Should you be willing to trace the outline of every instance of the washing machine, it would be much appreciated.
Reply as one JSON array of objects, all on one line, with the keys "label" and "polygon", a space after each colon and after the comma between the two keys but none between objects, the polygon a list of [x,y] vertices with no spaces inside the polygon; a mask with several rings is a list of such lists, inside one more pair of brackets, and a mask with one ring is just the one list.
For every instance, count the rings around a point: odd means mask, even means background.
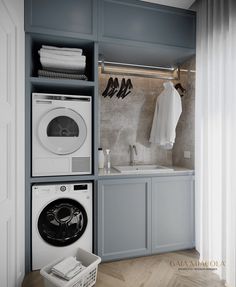
[{"label": "washing machine", "polygon": [[91,174],[92,128],[92,121],[91,117],[92,105],[92,100],[90,96],[52,94],[40,93],[32,93],[32,176],[38,176],[73,175],[82,174]]},{"label": "washing machine", "polygon": [[47,185],[33,185],[32,188],[32,270],[37,270],[58,258],[66,256],[74,255],[79,247],[91,252],[92,252],[92,236],[93,232],[92,219],[92,183],[77,183],[73,184]]}]

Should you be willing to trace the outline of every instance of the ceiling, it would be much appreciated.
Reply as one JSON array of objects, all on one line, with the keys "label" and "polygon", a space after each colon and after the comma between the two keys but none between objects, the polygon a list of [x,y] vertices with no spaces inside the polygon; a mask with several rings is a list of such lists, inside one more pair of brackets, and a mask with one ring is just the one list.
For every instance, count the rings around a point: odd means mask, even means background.
[{"label": "ceiling", "polygon": [[191,6],[195,1],[196,0],[142,0],[140,1],[150,2],[163,5],[175,7],[185,9],[189,9]]}]

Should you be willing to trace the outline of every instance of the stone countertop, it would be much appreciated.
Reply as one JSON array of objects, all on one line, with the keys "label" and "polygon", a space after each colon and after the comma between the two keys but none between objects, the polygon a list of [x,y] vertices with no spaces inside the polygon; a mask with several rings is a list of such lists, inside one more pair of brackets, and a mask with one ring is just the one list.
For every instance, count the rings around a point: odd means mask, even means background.
[{"label": "stone countertop", "polygon": [[108,171],[107,171],[104,169],[99,169],[98,177],[101,178],[118,178],[137,177],[154,177],[171,176],[175,176],[194,175],[194,170],[192,170],[180,167],[170,167],[174,170],[172,171],[151,173],[146,172],[134,173],[122,173],[120,172],[114,168],[112,168]]}]

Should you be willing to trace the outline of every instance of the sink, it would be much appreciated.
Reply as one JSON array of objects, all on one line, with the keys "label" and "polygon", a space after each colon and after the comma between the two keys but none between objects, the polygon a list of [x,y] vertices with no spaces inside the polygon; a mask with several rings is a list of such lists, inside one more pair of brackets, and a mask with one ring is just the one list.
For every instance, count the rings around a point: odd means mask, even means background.
[{"label": "sink", "polygon": [[112,167],[121,173],[155,173],[170,172],[174,170],[174,169],[167,167],[156,165],[136,165],[132,166],[114,166]]}]

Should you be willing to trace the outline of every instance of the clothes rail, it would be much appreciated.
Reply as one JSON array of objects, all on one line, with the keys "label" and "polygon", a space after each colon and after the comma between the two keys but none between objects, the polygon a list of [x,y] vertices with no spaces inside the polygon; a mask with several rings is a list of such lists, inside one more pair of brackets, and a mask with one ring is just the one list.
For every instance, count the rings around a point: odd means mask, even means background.
[{"label": "clothes rail", "polygon": [[180,78],[180,71],[179,67],[168,67],[154,66],[142,65],[125,63],[115,62],[101,60],[98,62],[101,69],[101,73],[104,74],[120,75],[125,76],[132,76],[149,78],[153,78],[167,80],[179,80]]}]

